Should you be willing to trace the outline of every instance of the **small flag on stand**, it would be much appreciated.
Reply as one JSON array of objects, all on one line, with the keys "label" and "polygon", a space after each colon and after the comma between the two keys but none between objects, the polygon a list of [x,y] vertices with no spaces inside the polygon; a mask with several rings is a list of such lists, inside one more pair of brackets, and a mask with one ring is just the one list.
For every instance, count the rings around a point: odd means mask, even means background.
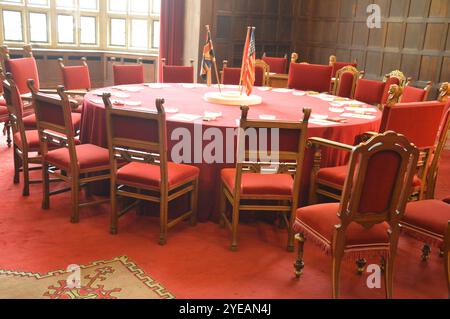
[{"label": "small flag on stand", "polygon": [[[202,65],[200,75],[204,80],[206,80],[209,74],[209,80],[211,80],[210,74],[213,64],[213,59],[215,55],[213,46],[211,38],[211,33],[209,29],[209,27],[207,30],[207,34],[206,43],[203,50],[202,63]],[[209,86],[212,83],[208,83]]]},{"label": "small flag on stand", "polygon": [[244,51],[242,67],[241,74],[242,72],[241,79],[242,86],[241,89],[241,95],[244,87],[247,95],[250,96],[252,92],[255,81],[256,54],[255,41],[255,27],[253,27],[248,31],[246,42],[244,47]]}]

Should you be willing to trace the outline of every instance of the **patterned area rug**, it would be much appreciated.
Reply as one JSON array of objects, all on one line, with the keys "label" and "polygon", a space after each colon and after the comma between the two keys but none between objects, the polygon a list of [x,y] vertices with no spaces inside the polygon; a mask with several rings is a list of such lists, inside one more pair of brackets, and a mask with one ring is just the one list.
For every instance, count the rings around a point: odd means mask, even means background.
[{"label": "patterned area rug", "polygon": [[174,299],[173,295],[164,288],[160,283],[156,282],[134,263],[129,261],[127,257],[123,256],[107,261],[99,261],[86,265],[70,265],[67,270],[58,270],[43,274],[16,271],[0,270],[0,298],[17,299]]}]

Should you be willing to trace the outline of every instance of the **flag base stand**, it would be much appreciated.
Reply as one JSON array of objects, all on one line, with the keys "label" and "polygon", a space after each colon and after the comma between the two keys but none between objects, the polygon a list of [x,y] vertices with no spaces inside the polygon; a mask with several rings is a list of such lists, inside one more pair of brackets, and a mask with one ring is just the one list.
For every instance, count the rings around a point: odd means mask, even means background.
[{"label": "flag base stand", "polygon": [[245,93],[241,95],[239,91],[223,91],[222,93],[218,92],[209,92],[204,95],[204,100],[210,103],[226,105],[238,106],[247,105],[247,106],[258,105],[262,103],[262,97],[256,95],[252,95],[248,96]]}]

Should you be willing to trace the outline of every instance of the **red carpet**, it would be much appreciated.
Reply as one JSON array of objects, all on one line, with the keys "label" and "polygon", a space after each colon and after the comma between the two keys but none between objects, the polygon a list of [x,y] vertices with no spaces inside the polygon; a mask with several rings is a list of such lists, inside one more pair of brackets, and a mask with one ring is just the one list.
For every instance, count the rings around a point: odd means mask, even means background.
[{"label": "red carpet", "polygon": [[[182,225],[169,232],[168,244],[164,247],[158,246],[158,219],[150,217],[144,217],[131,213],[121,220],[119,236],[109,236],[109,206],[81,210],[81,222],[75,226],[69,222],[70,208],[69,194],[60,195],[52,198],[51,209],[47,211],[41,210],[41,185],[31,185],[31,197],[23,198],[21,194],[22,185],[13,185],[12,180],[13,173],[12,150],[6,148],[3,136],[0,141],[0,192],[1,196],[0,221],[0,269],[5,270],[46,273],[56,269],[64,269],[71,264],[83,265],[99,260],[109,260],[121,256],[126,256],[178,298],[329,298],[331,294],[331,265],[329,257],[325,256],[319,248],[310,243],[306,243],[305,261],[306,265],[304,275],[298,282],[293,275],[294,254],[285,251],[286,232],[263,223],[253,223],[240,226],[240,250],[236,253],[229,252],[229,232],[212,223],[199,224],[194,228]],[[396,264],[394,297],[399,298],[447,298],[447,289],[442,261],[435,250],[429,263],[420,263],[421,242],[402,236]],[[384,289],[369,290],[366,286],[366,275],[360,277],[355,274],[355,265],[349,264],[344,267],[342,278],[342,298],[384,298]],[[442,197],[450,193],[448,178],[450,174],[450,153],[446,152],[443,159],[448,167],[441,167],[441,176],[447,176],[439,181],[438,196]]]}]

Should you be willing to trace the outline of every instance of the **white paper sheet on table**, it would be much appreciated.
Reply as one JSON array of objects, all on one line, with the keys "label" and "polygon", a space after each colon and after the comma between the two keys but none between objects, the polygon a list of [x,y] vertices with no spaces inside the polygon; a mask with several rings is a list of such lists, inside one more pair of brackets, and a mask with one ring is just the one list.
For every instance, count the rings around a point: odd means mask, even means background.
[{"label": "white paper sheet on table", "polygon": [[350,105],[366,105],[366,103],[354,100],[350,100],[345,102],[347,103],[345,104]]},{"label": "white paper sheet on table", "polygon": [[374,108],[370,108],[354,107],[345,107],[345,110],[348,111],[360,112],[377,113],[378,111],[378,110]]},{"label": "white paper sheet on table", "polygon": [[200,119],[203,117],[200,115],[190,114],[180,113],[179,113],[174,115],[169,118],[171,120],[177,121],[192,122],[196,120]]},{"label": "white paper sheet on table", "polygon": [[138,92],[143,90],[144,89],[143,87],[135,86],[118,86],[113,88],[121,91],[132,92]]},{"label": "white paper sheet on table", "polygon": [[272,92],[285,93],[289,93],[293,91],[292,89],[280,88],[275,88],[277,89],[273,89]]},{"label": "white paper sheet on table", "polygon": [[95,99],[91,98],[90,101],[91,102],[95,104],[103,104],[103,100],[101,99]]},{"label": "white paper sheet on table", "polygon": [[371,120],[376,118],[376,116],[374,115],[370,115],[354,113],[344,113],[340,115],[342,116],[340,117],[351,118],[367,119]]},{"label": "white paper sheet on table", "polygon": [[172,86],[168,84],[158,83],[148,83],[144,84],[144,85],[150,88],[158,89],[167,88],[171,87]]},{"label": "white paper sheet on table", "polygon": [[342,123],[335,122],[319,119],[311,119],[310,118],[309,123],[315,124],[321,126],[339,125]]}]

